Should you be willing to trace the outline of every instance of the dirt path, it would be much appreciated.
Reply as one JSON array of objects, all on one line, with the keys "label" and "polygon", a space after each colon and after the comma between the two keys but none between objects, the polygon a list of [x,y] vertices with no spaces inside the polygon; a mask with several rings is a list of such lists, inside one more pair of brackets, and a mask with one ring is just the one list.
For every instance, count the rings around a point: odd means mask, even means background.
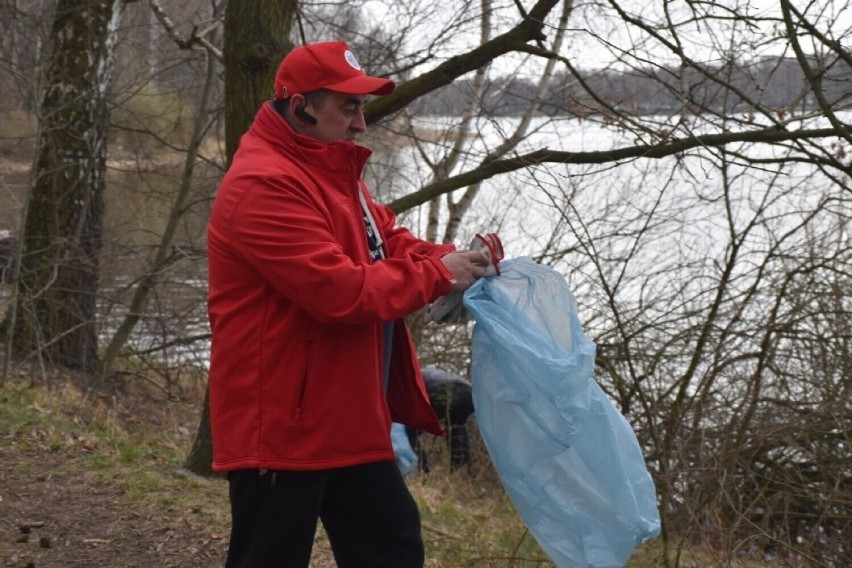
[{"label": "dirt path", "polygon": [[[199,478],[179,468],[173,456],[191,445],[204,389],[192,382],[180,390],[181,396],[172,400],[143,380],[117,384],[116,390],[98,394],[73,385],[85,382],[74,374],[50,376],[54,389],[35,389],[27,379],[31,373],[23,367],[15,374],[23,380],[0,392],[0,568],[145,568],[200,567],[221,568],[225,561],[230,526],[227,482],[220,478]],[[331,568],[335,566],[326,535],[318,529],[311,564],[312,568]]]},{"label": "dirt path", "polygon": [[153,506],[134,510],[117,487],[107,485],[87,469],[84,458],[63,456],[56,454],[19,454],[14,447],[0,446],[0,568],[83,567],[146,567],[223,566],[228,539],[211,532],[210,527],[192,518],[192,513],[164,514]]}]

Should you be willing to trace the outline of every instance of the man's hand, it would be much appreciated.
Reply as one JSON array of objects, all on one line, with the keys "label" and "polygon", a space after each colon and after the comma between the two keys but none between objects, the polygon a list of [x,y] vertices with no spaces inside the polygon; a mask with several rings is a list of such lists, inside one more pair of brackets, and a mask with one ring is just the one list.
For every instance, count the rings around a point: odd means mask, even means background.
[{"label": "man's hand", "polygon": [[443,256],[441,260],[454,277],[452,292],[463,292],[471,286],[475,280],[484,276],[485,272],[485,268],[489,262],[489,258],[485,253],[477,251],[466,250],[464,251],[457,251]]},{"label": "man's hand", "polygon": [[504,257],[504,253],[502,243],[496,233],[488,233],[484,235],[477,233],[472,241],[470,250],[457,251],[444,256],[441,260],[454,277],[450,292],[430,303],[423,314],[423,321],[427,323],[433,322],[440,323],[461,323],[469,320],[469,315],[463,304],[463,294],[477,279],[487,276],[494,276],[499,275],[499,263]]}]

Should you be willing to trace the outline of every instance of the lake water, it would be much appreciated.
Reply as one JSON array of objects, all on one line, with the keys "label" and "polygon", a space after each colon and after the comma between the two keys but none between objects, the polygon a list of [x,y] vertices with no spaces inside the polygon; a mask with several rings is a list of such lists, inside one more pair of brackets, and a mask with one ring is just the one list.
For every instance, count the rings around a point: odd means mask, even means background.
[{"label": "lake water", "polygon": [[[685,309],[707,303],[706,295],[735,245],[742,260],[732,269],[732,277],[743,291],[754,285],[767,259],[807,255],[818,244],[826,250],[842,250],[849,242],[850,207],[843,189],[828,176],[840,174],[796,161],[803,151],[792,146],[733,146],[723,151],[706,148],[658,160],[640,159],[596,165],[547,164],[486,180],[455,242],[463,247],[476,232],[499,232],[508,257],[533,256],[564,272],[576,295],[592,336],[613,328],[612,306],[668,315],[674,302]],[[197,213],[188,219],[175,249],[176,261],[164,275],[133,340],[133,347],[149,354],[159,345],[172,345],[158,353],[169,360],[205,363],[208,346],[205,302],[204,221],[220,173],[212,168],[204,172],[195,197]],[[122,316],[133,274],[142,268],[146,248],[154,245],[173,196],[165,177],[167,168],[154,168],[138,180],[136,170],[111,174],[109,246],[102,335],[105,341]],[[436,162],[448,146],[439,137],[456,126],[456,118],[424,117],[416,125],[433,140],[418,147],[389,142],[382,132],[364,142],[376,150],[366,174],[378,199],[385,201],[427,185],[432,175],[421,154]],[[623,128],[570,118],[534,120],[530,136],[506,157],[513,157],[541,148],[575,152],[604,151],[653,139],[654,134],[637,135]],[[487,150],[495,149],[518,125],[517,118],[495,121],[481,120],[464,145],[456,172],[478,166]],[[831,155],[852,151],[845,142],[833,138],[807,144],[806,150]],[[426,230],[426,205],[402,214],[400,221],[422,236]],[[657,136],[669,131],[682,138],[687,130],[676,130],[677,118],[659,117],[648,120]],[[713,126],[690,116],[688,131],[711,134]],[[826,126],[825,119],[807,123],[808,128]],[[746,309],[764,309],[760,303]]]}]

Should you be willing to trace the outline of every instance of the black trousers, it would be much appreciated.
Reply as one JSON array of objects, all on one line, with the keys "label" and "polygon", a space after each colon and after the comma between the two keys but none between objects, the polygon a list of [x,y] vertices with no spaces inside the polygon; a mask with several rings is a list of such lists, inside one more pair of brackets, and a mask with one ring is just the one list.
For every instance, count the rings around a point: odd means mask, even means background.
[{"label": "black trousers", "polygon": [[418,509],[395,462],[387,461],[334,469],[314,471],[239,470],[228,473],[232,519],[231,536],[226,568],[308,568],[318,519],[322,522],[330,541],[335,559],[339,568],[422,568],[424,564],[424,550]]}]

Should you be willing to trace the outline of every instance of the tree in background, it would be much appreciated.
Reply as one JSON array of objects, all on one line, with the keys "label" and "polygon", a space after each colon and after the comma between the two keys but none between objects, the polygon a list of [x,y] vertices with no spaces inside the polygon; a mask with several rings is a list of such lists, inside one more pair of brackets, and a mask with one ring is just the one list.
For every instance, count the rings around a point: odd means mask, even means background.
[{"label": "tree in background", "polygon": [[99,262],[102,240],[109,107],[107,97],[112,75],[116,34],[123,4],[120,0],[60,0],[57,4],[52,27],[52,45],[44,63],[44,89],[38,111],[39,122],[36,156],[21,237],[22,247],[17,271],[15,301],[6,325],[16,354],[91,372],[98,369],[96,299],[98,294]]},{"label": "tree in background", "polygon": [[295,0],[280,1],[272,0],[252,1],[229,1],[225,15],[224,33],[225,139],[226,153],[229,163],[237,147],[241,136],[248,130],[261,103],[271,97],[274,75],[282,58],[293,46],[289,40],[299,3]]}]

